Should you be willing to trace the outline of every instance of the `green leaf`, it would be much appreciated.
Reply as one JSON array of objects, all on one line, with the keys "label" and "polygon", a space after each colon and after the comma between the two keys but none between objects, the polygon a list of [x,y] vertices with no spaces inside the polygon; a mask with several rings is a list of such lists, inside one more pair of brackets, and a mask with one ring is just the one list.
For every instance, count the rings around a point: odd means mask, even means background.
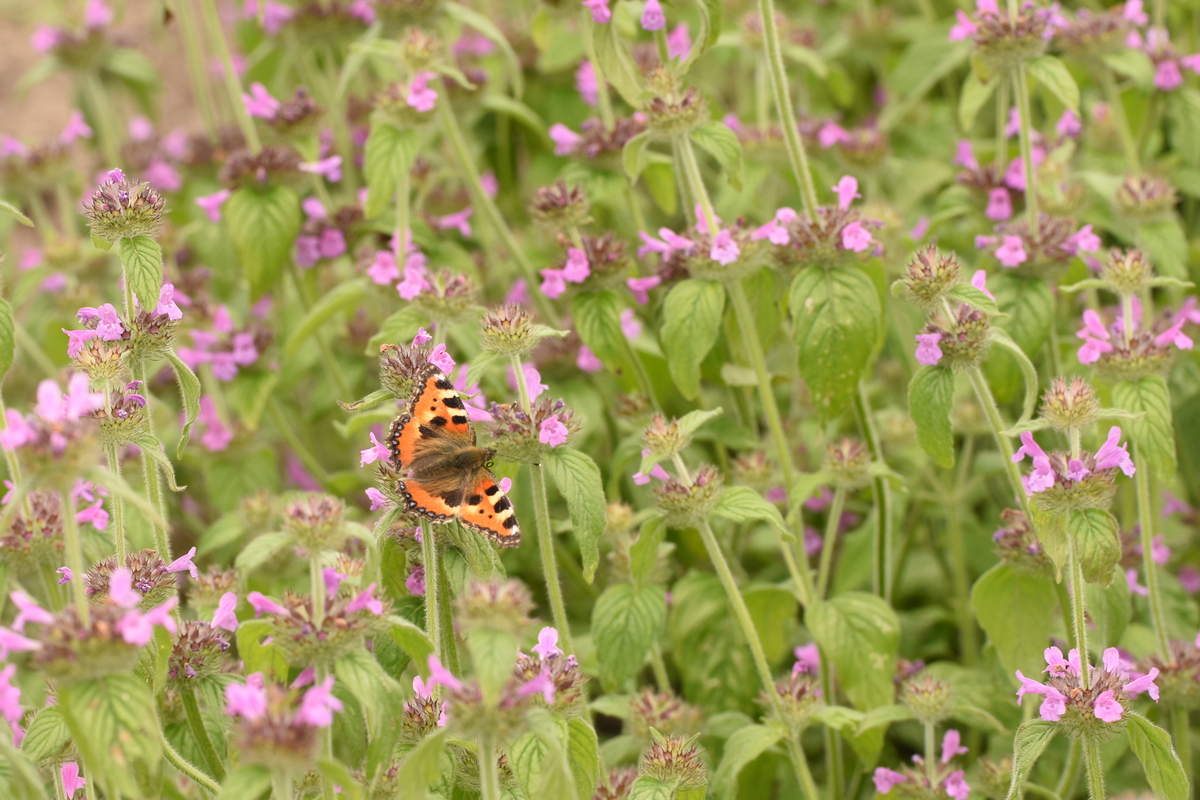
[{"label": "green leaf", "polygon": [[[1178,153],[1183,162],[1194,167],[1200,165],[1200,92],[1189,86],[1184,86],[1175,91],[1167,94],[1167,105],[1172,133],[1171,138],[1172,150]],[[1192,191],[1183,188],[1182,170],[1172,170],[1171,176],[1177,186],[1195,196],[1196,186],[1194,171],[1190,182]]]},{"label": "green leaf", "polygon": [[50,706],[40,711],[28,725],[21,746],[21,750],[25,756],[36,763],[60,754],[72,736],[59,706]]},{"label": "green leaf", "polygon": [[1107,587],[1086,583],[1087,595],[1087,614],[1098,642],[1120,642],[1129,623],[1132,610],[1131,595],[1127,580],[1114,580]]},{"label": "green leaf", "polygon": [[1116,52],[1104,55],[1101,60],[1115,72],[1133,80],[1142,91],[1151,91],[1156,67],[1147,54],[1138,49],[1132,48],[1122,48]]},{"label": "green leaf", "polygon": [[653,517],[642,525],[638,537],[629,548],[630,568],[631,579],[635,587],[640,587],[650,580],[657,566],[660,547],[665,538],[667,527],[661,517]]},{"label": "green leaf", "polygon": [[895,692],[893,681],[895,660],[899,644],[900,628],[896,612],[880,597],[861,592],[846,592],[826,601],[814,602],[807,611],[807,623],[822,651],[832,662],[846,694],[855,707],[864,711],[892,703]]},{"label": "green leaf", "polygon": [[237,556],[235,562],[235,569],[245,577],[282,550],[293,541],[290,535],[279,532],[274,532],[260,535],[248,543]]},{"label": "green leaf", "polygon": [[622,162],[625,173],[631,182],[635,182],[650,162],[648,147],[650,143],[649,133],[644,131],[629,139],[625,144],[622,151]]},{"label": "green leaf", "polygon": [[[997,299],[997,305],[1007,316],[996,320],[995,327],[1005,330],[1026,354],[1038,355],[1048,337],[1055,312],[1055,296],[1047,281],[1040,278],[1024,278],[1003,273],[999,273],[989,277],[990,288]],[[1015,396],[1022,373],[1022,367],[1008,351],[997,352],[994,348],[985,366],[989,381],[1000,402],[1007,403]]]},{"label": "green leaf", "polygon": [[1188,278],[1188,243],[1182,227],[1177,219],[1168,219],[1144,223],[1138,226],[1136,240],[1139,247],[1146,251],[1159,274],[1163,276],[1184,280]]},{"label": "green leaf", "polygon": [[918,443],[941,467],[950,468],[955,464],[954,442],[950,415],[953,405],[955,379],[953,371],[948,368],[936,366],[923,366],[914,374],[909,386],[908,399],[909,412],[916,426]]},{"label": "green leaf", "polygon": [[524,80],[523,71],[518,58],[507,38],[489,17],[456,2],[447,2],[440,7],[450,17],[474,29],[496,45],[504,57],[507,72],[512,83],[513,93],[518,98],[524,95]]},{"label": "green leaf", "polygon": [[472,576],[478,580],[491,580],[504,575],[504,569],[499,559],[496,548],[489,540],[457,522],[441,526],[440,532],[444,540],[459,552],[466,561]]},{"label": "green leaf", "polygon": [[7,214],[15,218],[19,223],[28,227],[34,227],[33,221],[22,212],[14,205],[4,200],[0,199],[0,212]]},{"label": "green leaf", "polygon": [[502,94],[489,92],[480,99],[482,107],[491,111],[511,117],[520,123],[549,149],[553,147],[553,143],[547,133],[547,126],[540,116],[534,110],[524,103]]},{"label": "green leaf", "polygon": [[329,783],[338,787],[340,795],[348,800],[362,800],[364,796],[362,784],[345,766],[336,761],[328,759],[320,759],[318,763],[318,771]]},{"label": "green leaf", "polygon": [[422,674],[426,673],[428,656],[435,651],[426,631],[409,621],[393,614],[389,619],[389,635],[409,656],[416,663]]},{"label": "green leaf", "polygon": [[567,755],[576,787],[576,800],[591,800],[599,784],[601,767],[597,734],[587,720],[581,717],[573,717],[567,722],[568,730]]},{"label": "green leaf", "polygon": [[1027,72],[1056,97],[1065,106],[1075,112],[1079,112],[1080,94],[1078,86],[1066,66],[1056,56],[1045,55],[1024,61]]},{"label": "green leaf", "polygon": [[725,290],[717,280],[686,279],[676,284],[663,300],[663,324],[660,338],[672,379],[686,399],[695,400],[699,392],[700,366],[720,336],[725,302]]},{"label": "green leaf", "polygon": [[188,487],[176,485],[174,466],[165,452],[163,445],[152,432],[145,431],[130,438],[130,442],[135,444],[153,461],[161,467],[171,490],[178,492]]},{"label": "green leaf", "polygon": [[1112,581],[1115,569],[1121,557],[1121,547],[1117,520],[1106,510],[1094,508],[1071,510],[1068,522],[1069,535],[1073,538],[1076,556],[1079,560],[1086,581],[1106,586]]},{"label": "green leaf", "polygon": [[162,756],[155,700],[146,685],[133,674],[117,674],[73,684],[59,684],[58,689],[58,704],[82,758],[84,773],[89,773],[104,787],[108,796],[157,797],[161,787],[161,771]]},{"label": "green leaf", "polygon": [[7,300],[0,299],[0,380],[1,382],[15,360],[15,322],[12,308]]},{"label": "green leaf", "polygon": [[200,400],[202,393],[202,388],[198,378],[187,365],[177,355],[173,350],[168,350],[165,354],[175,373],[180,392],[181,400],[185,415],[185,420],[177,447],[176,455],[177,459],[182,459],[184,450],[190,438],[190,431],[200,411]]},{"label": "green leaf", "polygon": [[1015,800],[1023,795],[1025,783],[1035,763],[1057,732],[1059,727],[1058,723],[1042,720],[1032,720],[1022,724],[1017,730],[1014,738],[1012,779],[1006,800]]},{"label": "green leaf", "polygon": [[741,143],[735,132],[721,121],[713,120],[691,131],[690,137],[693,142],[711,154],[721,166],[728,182],[733,189],[740,192],[743,188],[744,172],[743,153]]},{"label": "green leaf", "polygon": [[992,96],[1001,81],[993,80],[986,83],[981,82],[972,70],[964,81],[961,91],[958,112],[959,125],[964,132],[970,131],[980,111]]},{"label": "green leaf", "polygon": [[624,358],[624,333],[621,327],[620,314],[624,306],[615,292],[610,291],[580,293],[572,300],[572,313],[575,325],[581,339],[605,365],[611,368],[619,366]]},{"label": "green leaf", "polygon": [[443,767],[443,755],[448,729],[443,727],[436,729],[430,733],[414,748],[407,753],[398,771],[396,785],[404,788],[403,797],[407,800],[424,800],[428,795],[427,790],[429,786],[441,778]]},{"label": "green leaf", "polygon": [[606,688],[620,688],[640,670],[663,625],[666,614],[665,592],[662,586],[646,585],[635,590],[631,584],[612,584],[597,599],[592,612],[592,631],[601,680]]},{"label": "green leaf", "polygon": [[588,24],[586,28],[587,34],[593,37],[593,51],[601,72],[627,103],[634,108],[640,108],[643,100],[644,88],[640,71],[633,60],[625,43],[621,41],[615,24]]},{"label": "green leaf", "polygon": [[672,164],[653,162],[645,166],[642,175],[642,180],[655,203],[666,215],[672,216],[676,213],[678,206],[678,188]]},{"label": "green leaf", "polygon": [[260,797],[271,789],[271,773],[266,768],[257,766],[243,766],[230,773],[223,783],[217,800],[253,800]]},{"label": "green leaf", "polygon": [[268,678],[273,677],[278,680],[286,679],[288,663],[281,647],[274,642],[264,644],[263,640],[272,634],[273,628],[270,621],[263,619],[241,621],[236,632],[238,652],[245,664],[246,674],[261,672]]},{"label": "green leaf", "polygon": [[982,290],[972,285],[966,284],[961,284],[952,288],[945,295],[951,300],[969,304],[992,317],[1000,316],[1001,312],[992,298]]},{"label": "green leaf", "polygon": [[580,451],[564,447],[556,447],[545,452],[546,468],[566,502],[571,519],[573,534],[580,548],[585,579],[590,583],[598,565],[598,540],[606,526],[606,501],[600,469],[588,455]]},{"label": "green leaf", "polygon": [[44,785],[36,766],[23,750],[19,750],[8,741],[0,741],[0,791],[7,800],[46,800],[47,796]]},{"label": "green leaf", "polygon": [[971,726],[983,728],[990,728],[998,733],[1007,735],[1009,732],[997,718],[989,712],[979,707],[968,704],[957,704],[952,706],[949,712],[951,717]]},{"label": "green leaf", "polygon": [[775,728],[758,725],[748,725],[737,730],[725,743],[720,764],[713,778],[711,787],[715,795],[722,798],[737,798],[737,777],[744,767],[753,761],[781,740],[782,732]]},{"label": "green leaf", "polygon": [[970,49],[965,42],[950,42],[938,33],[930,37],[916,40],[911,43],[896,71],[900,73],[905,68],[912,77],[901,76],[895,83],[904,92],[897,100],[889,104],[880,116],[879,127],[886,132],[892,130],[926,94],[946,76],[955,71],[968,59]]},{"label": "green leaf", "polygon": [[156,241],[145,236],[119,239],[118,250],[120,259],[124,267],[125,277],[143,309],[152,310],[157,306],[162,282],[163,259],[161,249]]},{"label": "green leaf", "polygon": [[872,729],[886,728],[894,722],[904,721],[916,718],[913,712],[904,705],[889,704],[877,707],[863,714],[857,726],[857,733],[861,734]]},{"label": "green leaf", "polygon": [[400,177],[407,174],[412,168],[418,148],[418,134],[410,128],[401,129],[385,121],[373,121],[365,148],[364,163],[364,176],[368,185],[368,196],[364,211],[368,218],[374,218],[380,215],[394,198]]},{"label": "green leaf", "polygon": [[1005,563],[995,565],[977,580],[971,592],[971,603],[979,623],[988,636],[1006,673],[1010,675],[1017,669],[1030,676],[1039,673],[1044,665],[1043,646],[1052,633],[1057,599],[1054,584],[1048,576],[1022,574],[1015,571]]},{"label": "green leaf", "polygon": [[368,294],[368,284],[364,278],[340,282],[335,288],[325,294],[312,306],[289,336],[284,347],[286,359],[291,360],[297,352],[317,331],[325,329],[329,321],[336,316],[350,313],[362,305]]},{"label": "green leaf", "polygon": [[725,489],[711,513],[715,516],[735,522],[747,522],[761,520],[770,523],[785,540],[794,542],[794,535],[786,527],[779,509],[753,489],[746,486],[734,486]]},{"label": "green leaf", "polygon": [[231,242],[250,287],[252,298],[256,300],[275,287],[290,256],[294,241],[301,229],[302,217],[298,200],[294,192],[286,186],[274,186],[263,188],[244,187],[235,190],[225,205],[222,217],[228,229]]},{"label": "green leaf", "polygon": [[342,655],[334,662],[334,671],[338,685],[344,686],[359,702],[368,721],[371,732],[377,731],[380,724],[380,710],[387,707],[387,696],[400,688],[386,672],[372,654],[362,649]]},{"label": "green leaf", "polygon": [[516,776],[530,797],[568,798],[574,796],[576,787],[567,757],[569,732],[566,722],[560,718],[555,718],[543,709],[536,709],[527,716],[531,731],[515,744],[510,753],[509,762]]},{"label": "green leaf", "polygon": [[1022,415],[1017,424],[1023,424],[1031,419],[1036,408],[1036,404],[1039,392],[1039,383],[1036,369],[1026,353],[1003,328],[995,328],[992,333],[993,342],[1008,351],[1018,365],[1022,373],[1025,392]]},{"label": "green leaf", "polygon": [[662,782],[649,777],[644,776],[637,778],[630,791],[629,800],[675,800],[677,796],[674,790],[674,784]]},{"label": "green leaf", "polygon": [[467,644],[485,702],[493,706],[499,703],[501,690],[512,675],[514,663],[520,644],[516,636],[506,631],[484,628],[471,631],[466,637]]},{"label": "green leaf", "polygon": [[369,341],[364,354],[373,358],[378,357],[379,349],[382,344],[392,344],[401,345],[406,344],[412,340],[420,328],[428,323],[428,319],[424,312],[417,305],[408,304],[387,317],[376,334]]},{"label": "green leaf", "polygon": [[768,661],[776,664],[792,652],[792,642],[795,637],[798,600],[792,589],[776,585],[759,585],[743,588],[741,592]]},{"label": "green leaf", "polygon": [[1126,421],[1128,434],[1136,446],[1135,454],[1139,462],[1144,460],[1156,477],[1169,479],[1176,470],[1175,438],[1169,390],[1165,380],[1156,374],[1134,381],[1119,381],[1113,388],[1113,403],[1133,413],[1143,412],[1144,416]]},{"label": "green leaf", "polygon": [[1127,712],[1124,716],[1127,722],[1126,729],[1131,747],[1141,763],[1146,777],[1154,796],[1168,800],[1186,800],[1190,795],[1187,777],[1182,764],[1173,747],[1170,735],[1144,717],[1134,712]]},{"label": "green leaf", "polygon": [[789,307],[794,321],[794,335],[799,354],[799,369],[821,418],[828,420],[837,417],[848,407],[857,389],[859,379],[867,366],[880,335],[883,312],[875,285],[864,271],[854,268],[827,270],[818,266],[810,266],[799,272],[791,287]]}]

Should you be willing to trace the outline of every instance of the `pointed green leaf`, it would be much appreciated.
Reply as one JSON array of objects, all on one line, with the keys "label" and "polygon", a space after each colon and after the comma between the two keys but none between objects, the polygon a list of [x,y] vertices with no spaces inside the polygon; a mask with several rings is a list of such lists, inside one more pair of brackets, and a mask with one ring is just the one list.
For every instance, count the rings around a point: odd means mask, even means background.
[{"label": "pointed green leaf", "polygon": [[394,198],[400,177],[411,170],[418,148],[418,137],[415,130],[398,128],[387,122],[373,121],[366,145],[364,159],[364,173],[368,186],[368,196],[364,212],[369,219],[379,216]]},{"label": "pointed green leaf", "polygon": [[125,277],[143,309],[152,310],[157,306],[162,282],[163,259],[161,249],[156,241],[144,236],[119,239],[118,250],[120,259],[124,267]]},{"label": "pointed green leaf", "polygon": [[899,644],[900,626],[896,612],[881,598],[861,592],[847,592],[825,601],[814,602],[807,610],[806,621],[823,652],[831,661],[847,696],[856,708],[866,711],[893,702],[895,691],[893,681],[895,660]]},{"label": "pointed green leaf", "polygon": [[1024,794],[1024,785],[1035,763],[1057,732],[1059,727],[1058,723],[1042,720],[1033,720],[1021,724],[1014,737],[1012,778],[1006,800],[1017,800]]},{"label": "pointed green leaf", "polygon": [[742,145],[735,132],[721,121],[713,120],[691,131],[690,136],[693,142],[711,154],[720,164],[731,187],[736,191],[742,191],[744,176],[744,167]]},{"label": "pointed green leaf", "polygon": [[936,366],[923,366],[914,374],[909,386],[908,402],[909,412],[916,426],[918,443],[941,467],[951,468],[955,460],[953,433],[950,417],[953,405],[955,374],[948,367]]},{"label": "pointed green leaf", "polygon": [[662,586],[647,585],[635,590],[631,584],[612,584],[597,599],[592,612],[592,631],[601,680],[606,687],[620,687],[640,670],[652,645],[662,628],[666,614],[665,592]]},{"label": "pointed green leaf", "polygon": [[292,359],[300,348],[319,330],[325,329],[332,318],[338,315],[348,314],[360,307],[367,296],[368,287],[365,279],[359,278],[353,280],[341,282],[332,290],[323,295],[309,310],[289,336],[284,349],[286,359]]},{"label": "pointed green leaf", "polygon": [[1155,796],[1167,800],[1185,800],[1190,797],[1188,782],[1183,766],[1173,747],[1170,735],[1144,717],[1134,712],[1126,712],[1125,717],[1130,746],[1142,764],[1145,776]]},{"label": "pointed green leaf", "polygon": [[1069,534],[1073,538],[1076,556],[1079,560],[1086,581],[1106,586],[1113,580],[1114,572],[1121,556],[1121,548],[1118,523],[1111,513],[1102,509],[1090,508],[1071,510],[1068,525]]},{"label": "pointed green leaf", "polygon": [[1053,629],[1057,596],[1051,576],[1018,573],[1005,563],[994,566],[980,577],[972,588],[971,603],[979,623],[996,649],[996,653],[1007,675],[1019,669],[1028,675],[1037,674],[1044,665],[1043,648]]},{"label": "pointed green leaf", "polygon": [[1078,113],[1080,106],[1080,94],[1078,86],[1069,71],[1060,59],[1050,55],[1043,55],[1026,61],[1025,65],[1027,72],[1056,97],[1064,106]]},{"label": "pointed green leaf", "polygon": [[726,741],[721,761],[712,780],[711,788],[718,797],[736,797],[738,776],[744,767],[753,761],[781,740],[782,732],[777,729],[760,725],[750,725],[739,729]]},{"label": "pointed green leaf", "polygon": [[720,336],[725,303],[725,290],[718,281],[689,279],[677,283],[666,296],[663,303],[663,324],[661,334],[661,342],[672,378],[686,399],[694,400],[699,394],[700,366]]},{"label": "pointed green leaf", "polygon": [[1113,388],[1113,400],[1116,405],[1135,413],[1141,412],[1144,416],[1128,420],[1126,424],[1129,436],[1136,445],[1135,453],[1139,461],[1144,460],[1158,478],[1170,478],[1175,473],[1176,464],[1175,436],[1169,390],[1165,381],[1161,376],[1151,375],[1135,381],[1119,381]]},{"label": "pointed green leaf", "polygon": [[168,350],[166,356],[175,373],[180,392],[181,400],[185,415],[185,420],[177,447],[176,456],[180,460],[190,437],[190,431],[200,411],[200,400],[202,393],[202,388],[198,378],[187,365],[177,355],[173,350]]},{"label": "pointed green leaf", "polygon": [[565,447],[558,447],[549,449],[544,455],[545,467],[567,504],[572,526],[572,532],[581,551],[584,577],[590,584],[599,561],[597,542],[606,525],[606,501],[600,469],[590,457],[583,452]]},{"label": "pointed green leaf", "polygon": [[301,229],[302,217],[299,202],[294,192],[285,185],[263,188],[244,187],[235,190],[225,204],[222,217],[229,233],[229,237],[240,262],[241,271],[249,282],[252,298],[256,300],[276,286],[290,257],[294,242]]}]

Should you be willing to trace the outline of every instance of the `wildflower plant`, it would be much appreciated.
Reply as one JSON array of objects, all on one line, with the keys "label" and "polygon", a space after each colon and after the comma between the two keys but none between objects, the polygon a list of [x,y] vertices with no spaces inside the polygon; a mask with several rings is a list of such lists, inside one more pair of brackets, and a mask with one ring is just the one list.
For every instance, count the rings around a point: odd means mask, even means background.
[{"label": "wildflower plant", "polygon": [[5,99],[0,120],[0,425],[0,796],[28,798],[678,798],[1044,797],[1191,796],[1197,679],[1200,382],[1195,352],[1199,59],[1188,3],[979,0],[973,4],[683,4],[644,0],[552,0],[539,4],[414,0],[179,2],[149,34],[136,5],[90,0],[76,7],[26,9],[10,26],[31,34],[9,59],[24,88],[69,87],[70,104],[43,120]]}]

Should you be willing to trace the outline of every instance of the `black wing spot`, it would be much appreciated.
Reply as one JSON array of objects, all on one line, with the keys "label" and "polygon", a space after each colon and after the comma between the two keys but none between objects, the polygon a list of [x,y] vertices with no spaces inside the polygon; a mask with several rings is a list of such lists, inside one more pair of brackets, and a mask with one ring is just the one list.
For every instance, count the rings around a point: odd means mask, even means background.
[{"label": "black wing spot", "polygon": [[456,489],[444,494],[441,498],[448,506],[455,507],[460,506],[462,503],[464,491],[460,489]]},{"label": "black wing spot", "polygon": [[464,406],[463,400],[457,396],[443,398],[443,402],[447,407],[462,410]]},{"label": "black wing spot", "polygon": [[503,497],[494,503],[493,508],[495,512],[500,513],[511,508],[512,504],[507,497]]},{"label": "black wing spot", "polygon": [[445,426],[448,422],[445,417],[437,416],[430,419],[430,424],[439,427]]},{"label": "black wing spot", "polygon": [[423,436],[430,437],[436,437],[440,435],[433,429],[423,424],[419,426],[419,431]]},{"label": "black wing spot", "polygon": [[510,529],[517,526],[517,522],[515,516],[510,516],[504,520],[502,524],[506,529]]},{"label": "black wing spot", "polygon": [[451,422],[452,422],[456,425],[466,425],[469,421],[468,417],[463,415],[456,415],[451,418]]},{"label": "black wing spot", "polygon": [[436,388],[443,391],[452,390],[453,386],[447,379],[443,377],[436,380],[435,384]]},{"label": "black wing spot", "polygon": [[495,495],[499,491],[499,487],[495,484],[492,484],[484,490],[485,494],[490,497]]},{"label": "black wing spot", "polygon": [[470,506],[477,506],[481,503],[482,497],[478,494],[473,494],[467,498],[466,503]]}]

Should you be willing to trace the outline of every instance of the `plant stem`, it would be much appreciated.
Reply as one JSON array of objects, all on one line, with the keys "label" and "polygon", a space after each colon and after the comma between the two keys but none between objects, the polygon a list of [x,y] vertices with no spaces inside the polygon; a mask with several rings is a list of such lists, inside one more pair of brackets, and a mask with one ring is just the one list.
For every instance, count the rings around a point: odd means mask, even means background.
[{"label": "plant stem", "polygon": [[175,5],[180,14],[181,34],[183,39],[189,75],[192,86],[193,96],[200,111],[204,125],[210,141],[216,141],[218,128],[216,120],[214,99],[211,92],[211,84],[206,73],[204,59],[202,35],[191,0],[181,0]]},{"label": "plant stem", "polygon": [[[125,527],[124,500],[120,495],[113,493],[110,499],[113,512],[113,529],[112,533],[117,565],[124,565],[126,561],[127,547],[127,541]],[[119,456],[115,443],[107,441],[103,447],[109,470],[117,477],[121,477],[121,468]]]},{"label": "plant stem", "polygon": [[927,778],[931,787],[937,785],[936,777],[937,763],[935,726],[931,721],[924,723],[924,757],[926,773]]},{"label": "plant stem", "polygon": [[[92,69],[84,69],[79,74],[83,84],[81,89],[94,114],[98,129],[97,136],[103,156],[108,162],[109,169],[119,166],[121,137],[110,99],[98,73]],[[63,235],[69,235],[70,231],[66,230]]]},{"label": "plant stem", "polygon": [[1079,740],[1072,740],[1069,749],[1067,760],[1054,791],[1058,797],[1067,797],[1072,793],[1081,760],[1082,750]]},{"label": "plant stem", "polygon": [[[344,397],[348,399],[355,396],[329,344],[326,340],[323,331],[319,330],[314,333],[313,337],[316,341],[323,361],[327,371],[332,378],[339,393]],[[293,262],[289,260],[288,269],[304,312],[310,311],[315,302],[310,293],[304,277],[299,271]],[[327,208],[332,206],[330,200],[327,204]],[[319,181],[315,185],[323,186]]]},{"label": "plant stem", "polygon": [[970,579],[967,562],[962,521],[962,516],[965,511],[963,497],[973,451],[974,437],[968,434],[965,438],[955,479],[953,502],[947,507],[947,536],[949,540],[954,576],[957,615],[960,632],[960,648],[964,662],[968,667],[974,664],[978,648],[976,629],[970,606]]},{"label": "plant stem", "polygon": [[1155,516],[1150,485],[1152,478],[1149,466],[1145,460],[1140,457],[1140,448],[1133,442],[1132,456],[1137,466],[1134,477],[1141,543],[1143,551],[1143,567],[1152,621],[1160,656],[1170,660],[1169,641],[1158,581],[1157,566],[1153,559],[1153,548]]},{"label": "plant stem", "polygon": [[1036,241],[1039,235],[1038,200],[1035,168],[1032,156],[1031,129],[1032,125],[1030,102],[1025,65],[1020,62],[1013,72],[1013,77],[1020,118],[1020,145],[1024,167],[1026,184],[1024,193],[1027,217],[1031,238]]},{"label": "plant stem", "polygon": [[310,584],[310,592],[312,597],[313,615],[313,628],[319,632],[324,624],[327,589],[320,564],[320,552],[311,552],[309,560]]},{"label": "plant stem", "polygon": [[327,472],[308,448],[299,438],[276,399],[272,394],[267,401],[267,410],[272,419],[294,453],[304,466],[324,487],[328,487],[329,477]]},{"label": "plant stem", "polygon": [[1080,675],[1082,687],[1086,692],[1091,686],[1091,676],[1090,657],[1087,643],[1086,614],[1086,584],[1083,577],[1082,565],[1077,557],[1074,536],[1068,534],[1071,581],[1070,589],[1073,612],[1073,625],[1076,645],[1080,661]]},{"label": "plant stem", "polygon": [[500,800],[501,792],[494,734],[481,734],[478,743],[479,749],[477,754],[480,773],[481,793],[482,800]]},{"label": "plant stem", "polygon": [[651,667],[655,677],[655,681],[661,691],[666,692],[671,692],[671,686],[666,666],[661,647],[656,640],[652,645],[650,655],[650,659]]},{"label": "plant stem", "polygon": [[1127,167],[1131,173],[1140,174],[1142,170],[1137,145],[1130,126],[1115,78],[1111,70],[1105,65],[1101,64],[1096,68],[1105,97],[1122,145]]},{"label": "plant stem", "polygon": [[996,90],[996,120],[994,164],[997,174],[1003,175],[1007,164],[1008,150],[1006,130],[1010,105],[1010,86],[1008,82],[1001,80]]},{"label": "plant stem", "polygon": [[[874,502],[876,515],[872,562],[872,585],[875,594],[890,602],[893,588],[893,532],[891,484],[885,476],[873,477]],[[871,409],[870,402],[865,383],[860,381],[855,400],[855,410],[860,429],[875,461],[886,465],[881,441]]]},{"label": "plant stem", "polygon": [[165,759],[182,774],[201,786],[204,790],[213,795],[220,794],[221,787],[206,774],[187,761],[171,744],[165,735],[160,731],[160,740]]},{"label": "plant stem", "polygon": [[1005,428],[993,396],[981,369],[974,367],[966,371],[977,398],[987,417],[1003,459],[1007,473],[1020,509],[1028,514],[1027,500],[1019,469],[1012,460],[1013,454],[1012,444],[1003,433]]},{"label": "plant stem", "polygon": [[1090,800],[1105,800],[1105,795],[1103,768],[1099,744],[1095,741],[1083,740],[1082,746],[1084,751],[1089,793]]},{"label": "plant stem", "polygon": [[60,490],[60,495],[66,552],[68,564],[73,575],[70,582],[75,606],[83,628],[88,629],[90,617],[88,597],[84,583],[84,575],[86,568],[74,503],[69,493]]},{"label": "plant stem", "polygon": [[701,170],[693,147],[689,138],[685,135],[675,138],[675,150],[677,166],[683,174],[700,209],[703,221],[709,234],[715,237],[719,229],[715,212],[710,198],[704,184]]},{"label": "plant stem", "polygon": [[805,149],[798,132],[796,116],[792,107],[781,49],[774,0],[759,0],[759,13],[763,28],[763,37],[776,107],[793,173],[798,184],[805,214],[812,218],[819,204]]},{"label": "plant stem", "polygon": [[293,796],[293,790],[291,778],[285,770],[277,769],[272,774],[272,790],[273,800],[292,800]]},{"label": "plant stem", "polygon": [[819,601],[824,599],[830,578],[832,556],[840,525],[840,521],[844,507],[846,492],[845,487],[837,486],[834,491],[833,498],[828,512],[819,564],[815,600]]},{"label": "plant stem", "polygon": [[245,107],[242,97],[240,81],[234,68],[229,47],[217,13],[216,0],[199,0],[202,15],[208,30],[209,37],[214,45],[223,68],[225,85],[229,103],[248,147],[253,154],[257,155],[263,148],[254,125]]},{"label": "plant stem", "polygon": [[557,313],[544,294],[537,290],[538,282],[537,272],[511,231],[495,203],[482,188],[480,175],[449,101],[445,100],[437,103],[438,114],[445,134],[457,158],[461,174],[466,178],[465,182],[475,207],[481,208],[508,251],[511,258],[515,260],[527,284],[530,296],[539,313],[551,327],[560,327],[560,320]]},{"label": "plant stem", "polygon": [[426,630],[434,648],[434,654],[443,664],[445,655],[441,642],[440,621],[440,612],[438,602],[438,593],[440,589],[438,578],[440,567],[438,560],[439,554],[436,540],[432,529],[432,525],[427,519],[422,519],[420,524],[422,537],[422,551],[425,574],[425,602]]},{"label": "plant stem", "polygon": [[[535,529],[546,587],[555,627],[558,631],[562,649],[567,653],[573,652],[568,621],[555,559],[544,468],[538,463],[528,465],[530,473],[535,515]],[[511,364],[517,381],[522,411],[532,420],[531,402],[525,375],[519,355],[512,355]]]},{"label": "plant stem", "polygon": [[[172,562],[168,528],[169,522],[162,478],[157,464],[142,448],[141,459],[146,482],[149,500],[164,524],[160,527],[154,519],[149,520],[153,534],[157,553],[167,563]],[[144,362],[135,366],[135,373],[144,387],[150,386],[148,372]],[[147,414],[147,431],[154,436],[152,416]]]},{"label": "plant stem", "polygon": [[789,755],[794,767],[797,778],[804,796],[804,800],[820,800],[820,795],[808,766],[806,757],[800,744],[795,738],[788,736],[786,740]]},{"label": "plant stem", "polygon": [[218,782],[225,779],[225,771],[215,747],[209,736],[203,720],[191,681],[185,680],[180,683],[180,694],[191,733],[208,767],[209,772]]},{"label": "plant stem", "polygon": [[1045,797],[1051,800],[1062,800],[1059,794],[1048,788],[1031,782],[1027,782],[1022,785],[1027,792]]}]

